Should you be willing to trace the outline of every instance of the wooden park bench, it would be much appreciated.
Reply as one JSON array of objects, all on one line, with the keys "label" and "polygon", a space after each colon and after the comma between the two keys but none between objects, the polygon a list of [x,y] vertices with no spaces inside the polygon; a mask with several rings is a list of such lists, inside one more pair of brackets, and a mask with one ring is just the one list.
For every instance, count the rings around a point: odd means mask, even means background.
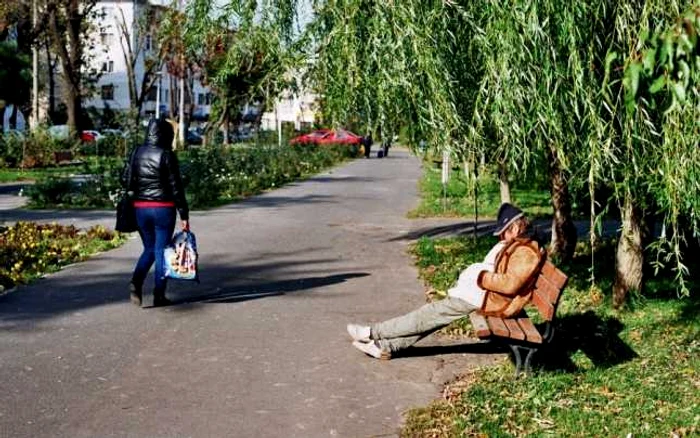
[{"label": "wooden park bench", "polygon": [[[568,277],[548,260],[544,264],[535,283],[531,303],[537,310],[545,322],[539,331],[525,311],[511,318],[502,318],[482,315],[475,312],[470,314],[470,319],[478,337],[483,340],[492,340],[507,344],[513,352],[516,363],[515,376],[519,375],[524,364],[525,372],[529,374],[531,358],[542,346],[550,343],[554,335],[554,322],[559,301],[562,293],[568,281]],[[526,353],[523,364],[523,353]]]}]

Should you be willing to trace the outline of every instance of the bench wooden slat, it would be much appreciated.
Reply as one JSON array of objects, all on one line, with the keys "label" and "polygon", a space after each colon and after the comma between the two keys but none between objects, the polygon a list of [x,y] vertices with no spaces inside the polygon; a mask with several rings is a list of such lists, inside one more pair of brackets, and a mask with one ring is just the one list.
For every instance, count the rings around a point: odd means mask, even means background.
[{"label": "bench wooden slat", "polygon": [[547,278],[543,276],[539,276],[536,283],[536,289],[540,291],[543,297],[546,298],[549,303],[554,304],[558,302],[558,299],[561,292],[561,289],[556,288],[556,286],[550,282]]},{"label": "bench wooden slat", "polygon": [[470,320],[473,327],[475,331],[477,337],[482,338],[486,338],[491,336],[491,332],[488,326],[488,324],[484,316],[473,311],[470,315]]},{"label": "bench wooden slat", "polygon": [[522,330],[515,319],[503,319],[504,322],[508,329],[510,333],[510,338],[521,340],[526,340],[526,334]]},{"label": "bench wooden slat", "polygon": [[548,321],[552,320],[554,316],[554,306],[549,302],[549,298],[539,289],[536,289],[532,296],[532,301],[544,319]]},{"label": "bench wooden slat", "polygon": [[494,334],[494,335],[502,337],[510,337],[510,332],[501,318],[493,317],[489,316],[487,319],[489,327]]},{"label": "bench wooden slat", "polygon": [[560,290],[567,284],[568,277],[552,263],[550,261],[546,261],[542,267],[540,275],[543,276],[553,284],[555,288]]},{"label": "bench wooden slat", "polygon": [[528,342],[537,343],[542,343],[542,337],[532,322],[529,318],[518,318],[517,323],[520,327],[524,333]]}]

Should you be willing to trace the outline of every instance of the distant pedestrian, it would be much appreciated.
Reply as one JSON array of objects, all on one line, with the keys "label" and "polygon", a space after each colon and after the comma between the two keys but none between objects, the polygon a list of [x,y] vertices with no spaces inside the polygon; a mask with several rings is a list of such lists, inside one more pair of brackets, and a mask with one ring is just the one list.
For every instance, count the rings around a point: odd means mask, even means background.
[{"label": "distant pedestrian", "polygon": [[177,157],[172,150],[174,131],[172,125],[163,119],[158,120],[152,119],[149,124],[145,143],[134,151],[131,163],[131,181],[127,181],[127,166],[122,173],[122,183],[127,191],[132,192],[139,234],[143,244],[143,251],[135,267],[130,285],[130,297],[134,304],[141,305],[143,284],[151,267],[155,261],[154,306],[164,306],[171,303],[165,296],[167,283],[165,272],[164,249],[170,242],[174,231],[176,219],[176,210],[180,215],[182,230],[189,230],[189,212],[179,168]]},{"label": "distant pedestrian", "polygon": [[387,157],[388,156],[388,152],[392,144],[392,137],[390,136],[382,140],[383,157]]},{"label": "distant pedestrian", "polygon": [[373,140],[371,132],[368,132],[366,136],[362,138],[362,143],[364,147],[364,152],[365,158],[370,158],[370,156],[371,148],[373,144]]}]

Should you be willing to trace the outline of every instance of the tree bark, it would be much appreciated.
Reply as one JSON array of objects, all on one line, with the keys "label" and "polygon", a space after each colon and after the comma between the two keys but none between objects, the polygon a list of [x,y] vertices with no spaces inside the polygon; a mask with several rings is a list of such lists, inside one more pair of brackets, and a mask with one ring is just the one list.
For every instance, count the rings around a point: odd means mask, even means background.
[{"label": "tree bark", "polygon": [[229,145],[230,143],[229,133],[230,131],[230,120],[228,108],[227,107],[224,111],[223,125],[224,129],[223,138],[223,144],[225,145]]},{"label": "tree bark", "polygon": [[568,188],[568,184],[560,161],[556,150],[554,146],[550,146],[550,178],[552,202],[554,213],[552,225],[552,230],[551,241],[549,250],[550,256],[558,259],[563,262],[570,261],[573,257],[577,241],[577,233],[575,225],[572,218],[570,194]]},{"label": "tree bark", "polygon": [[56,121],[54,120],[56,108],[55,101],[55,72],[56,62],[53,57],[51,52],[50,41],[47,39],[45,39],[45,46],[47,59],[48,73],[48,118],[53,124]]},{"label": "tree bark", "polygon": [[511,198],[511,192],[508,177],[507,165],[503,162],[499,162],[499,181],[500,191],[501,203],[512,203]]},{"label": "tree bark", "polygon": [[81,7],[80,0],[68,0],[60,4],[50,4],[49,11],[49,27],[52,40],[61,64],[68,119],[69,132],[75,137],[81,128],[82,89],[83,39],[83,27],[89,10],[94,6],[95,2],[91,1]]},{"label": "tree bark", "polygon": [[629,193],[625,198],[622,214],[622,232],[618,243],[616,255],[616,275],[613,287],[613,306],[618,310],[625,302],[629,291],[641,291],[643,284],[643,268],[644,262],[643,243],[643,234],[644,230],[641,211],[635,206]]}]

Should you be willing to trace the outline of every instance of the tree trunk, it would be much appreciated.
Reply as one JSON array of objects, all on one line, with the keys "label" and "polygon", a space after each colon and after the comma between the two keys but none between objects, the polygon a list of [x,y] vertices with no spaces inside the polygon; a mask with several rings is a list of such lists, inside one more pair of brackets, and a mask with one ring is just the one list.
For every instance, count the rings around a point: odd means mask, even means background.
[{"label": "tree trunk", "polygon": [[169,91],[169,118],[175,118],[179,110],[177,106],[178,105],[177,101],[178,101],[177,97],[174,77],[171,75],[169,75],[169,84],[170,82]]},{"label": "tree trunk", "polygon": [[511,192],[509,183],[508,178],[508,173],[506,164],[502,162],[499,162],[499,181],[500,191],[501,203],[512,203],[511,198]]},{"label": "tree trunk", "polygon": [[643,284],[643,268],[644,258],[642,240],[643,236],[642,215],[638,208],[634,205],[629,193],[625,199],[622,214],[622,230],[616,253],[616,276],[613,288],[613,306],[619,309],[625,302],[629,291],[641,291]]},{"label": "tree trunk", "polygon": [[230,131],[230,119],[228,109],[226,109],[224,115],[223,125],[224,129],[223,138],[223,144],[225,145],[229,145],[230,143],[229,133]]},{"label": "tree trunk", "polygon": [[[69,0],[62,5],[51,5],[49,16],[49,26],[51,38],[60,61],[62,70],[61,74],[66,102],[70,135],[75,137],[82,127],[81,112],[82,102],[81,85],[82,87],[83,40],[82,30],[86,16],[91,8],[95,3],[91,2],[81,8],[80,0]],[[62,20],[66,21],[64,28],[58,23]],[[62,8],[63,18],[57,9]]]},{"label": "tree trunk", "polygon": [[51,51],[50,43],[48,39],[46,39],[46,43],[45,45],[47,58],[48,72],[48,119],[54,122],[55,112],[56,111],[55,104],[55,69],[56,63],[53,59]]},{"label": "tree trunk", "polygon": [[80,91],[76,89],[69,84],[64,81],[65,87],[66,85],[65,98],[67,109],[67,125],[68,125],[71,137],[77,137],[77,136],[81,129],[81,100]]},{"label": "tree trunk", "polygon": [[573,257],[577,240],[577,233],[575,225],[572,218],[570,195],[568,188],[568,184],[557,153],[553,146],[550,146],[550,178],[552,202],[554,213],[552,225],[552,230],[551,241],[549,250],[550,256],[557,258],[563,262],[570,261]]}]

